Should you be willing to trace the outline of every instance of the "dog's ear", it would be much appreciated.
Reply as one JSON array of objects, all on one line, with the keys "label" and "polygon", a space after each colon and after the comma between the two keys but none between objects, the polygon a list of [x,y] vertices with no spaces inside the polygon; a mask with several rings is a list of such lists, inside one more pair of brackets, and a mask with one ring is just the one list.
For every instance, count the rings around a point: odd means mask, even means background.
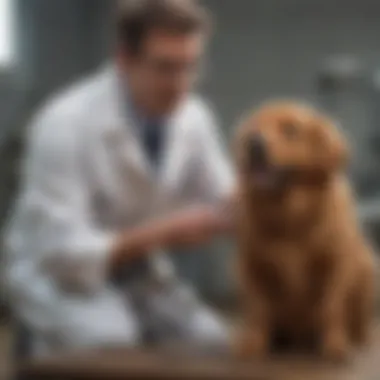
[{"label": "dog's ear", "polygon": [[348,144],[338,125],[328,118],[323,116],[319,116],[315,118],[313,125],[313,144],[317,162],[317,166],[326,171],[333,172],[343,170],[349,162],[349,151]]}]

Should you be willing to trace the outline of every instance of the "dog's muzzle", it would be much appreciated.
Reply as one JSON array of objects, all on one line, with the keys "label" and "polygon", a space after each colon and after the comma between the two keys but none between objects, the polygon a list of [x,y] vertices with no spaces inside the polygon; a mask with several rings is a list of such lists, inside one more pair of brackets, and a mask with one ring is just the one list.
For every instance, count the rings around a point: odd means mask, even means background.
[{"label": "dog's muzzle", "polygon": [[266,145],[264,139],[260,134],[255,134],[257,135],[252,136],[250,140],[249,139],[248,147],[251,164],[255,166],[262,166],[267,164],[267,154]]}]

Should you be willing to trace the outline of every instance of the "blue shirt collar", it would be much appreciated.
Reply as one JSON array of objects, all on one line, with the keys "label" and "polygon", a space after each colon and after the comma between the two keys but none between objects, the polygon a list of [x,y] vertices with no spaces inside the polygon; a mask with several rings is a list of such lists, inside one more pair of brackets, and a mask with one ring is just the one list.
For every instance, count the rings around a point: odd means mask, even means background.
[{"label": "blue shirt collar", "polygon": [[148,128],[152,126],[160,126],[162,127],[167,124],[167,118],[160,118],[154,119],[144,115],[144,112],[137,107],[134,103],[131,96],[130,92],[128,88],[128,84],[125,84],[124,80],[123,93],[124,99],[124,103],[126,108],[126,112],[129,114],[138,130]]},{"label": "blue shirt collar", "polygon": [[146,116],[135,106],[127,87],[124,83],[123,93],[125,109],[126,114],[132,119],[132,124],[135,129],[134,132],[140,141],[150,159],[155,165],[159,163],[160,159],[166,132],[166,127],[168,120],[164,118],[160,119],[152,119]]}]

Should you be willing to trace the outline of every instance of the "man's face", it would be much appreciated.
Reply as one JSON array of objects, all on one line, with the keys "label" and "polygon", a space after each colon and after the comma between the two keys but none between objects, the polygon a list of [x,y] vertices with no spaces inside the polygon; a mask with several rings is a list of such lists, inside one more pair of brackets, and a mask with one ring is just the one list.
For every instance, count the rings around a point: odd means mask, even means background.
[{"label": "man's face", "polygon": [[132,90],[137,99],[136,100],[139,104],[146,112],[155,116],[164,116],[171,112],[192,87],[198,75],[199,65],[205,46],[205,37],[199,33],[187,34],[177,34],[159,30],[151,33],[146,39],[141,47],[141,50],[135,56],[130,56],[125,53],[121,53],[119,57],[119,62],[126,73]]}]

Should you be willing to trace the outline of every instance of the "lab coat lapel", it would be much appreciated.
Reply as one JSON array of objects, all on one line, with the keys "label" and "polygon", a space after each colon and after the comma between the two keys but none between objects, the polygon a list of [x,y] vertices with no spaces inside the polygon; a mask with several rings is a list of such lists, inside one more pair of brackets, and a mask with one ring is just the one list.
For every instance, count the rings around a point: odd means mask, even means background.
[{"label": "lab coat lapel", "polygon": [[186,174],[181,172],[181,166],[184,160],[186,160],[186,149],[184,149],[183,139],[182,116],[182,110],[180,107],[170,119],[167,126],[167,131],[162,153],[162,159],[157,181],[157,191],[158,189],[156,206],[153,212],[158,214],[163,210],[169,210],[177,204],[177,197],[176,184],[182,175]]},{"label": "lab coat lapel", "polygon": [[153,174],[151,166],[147,158],[136,132],[138,127],[132,116],[128,111],[123,99],[124,99],[121,88],[119,79],[115,68],[110,70],[111,82],[110,116],[112,117],[113,121],[109,130],[108,135],[114,143],[116,157],[119,164],[128,175],[128,180],[131,179],[145,182],[152,181]]},{"label": "lab coat lapel", "polygon": [[172,180],[173,174],[176,173],[176,168],[179,163],[180,159],[180,144],[178,144],[179,138],[180,129],[179,120],[179,113],[175,113],[169,121],[167,126],[167,130],[166,134],[163,148],[162,153],[162,158],[161,162],[159,179],[160,187],[165,188],[171,184]]}]

